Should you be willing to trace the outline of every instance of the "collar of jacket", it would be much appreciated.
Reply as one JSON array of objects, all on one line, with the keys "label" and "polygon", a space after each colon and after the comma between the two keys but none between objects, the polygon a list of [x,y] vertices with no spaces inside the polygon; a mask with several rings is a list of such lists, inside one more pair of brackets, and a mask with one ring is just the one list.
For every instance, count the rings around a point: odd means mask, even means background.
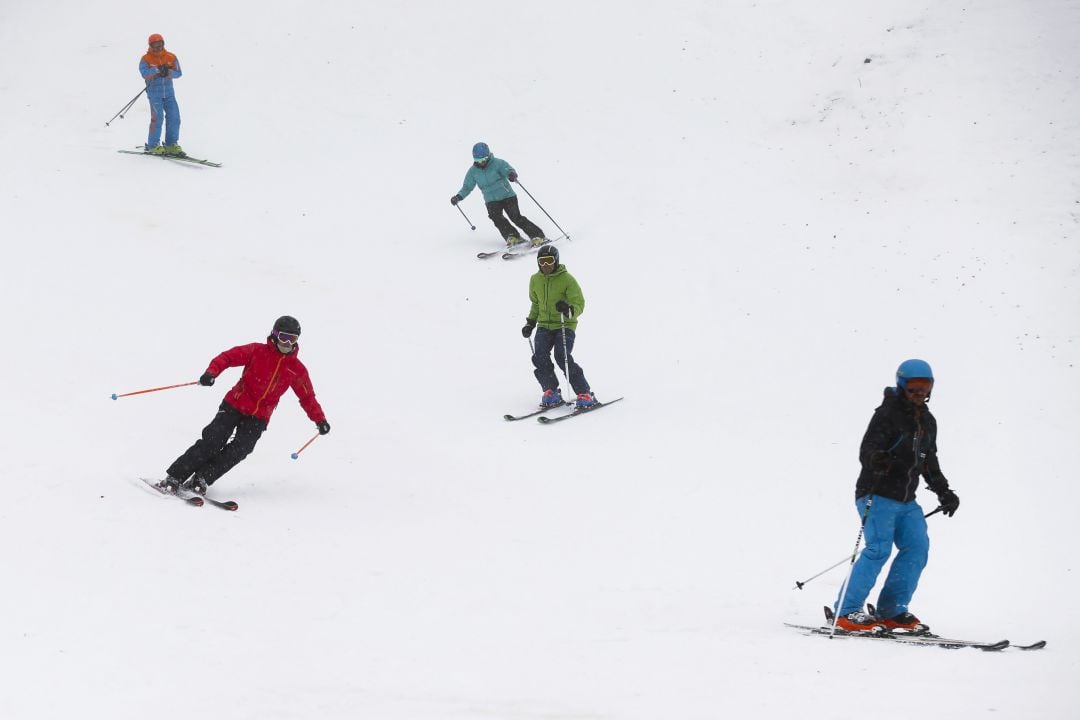
[{"label": "collar of jacket", "polygon": [[176,69],[176,56],[170,52],[164,49],[160,51],[149,50],[141,59],[151,66],[155,66],[168,65],[171,69]]},{"label": "collar of jacket", "polygon": [[297,341],[292,347],[292,351],[288,353],[284,353],[278,348],[277,343],[273,336],[269,335],[266,339],[266,344],[281,355],[292,356],[294,357],[298,355],[299,349],[299,345]]}]

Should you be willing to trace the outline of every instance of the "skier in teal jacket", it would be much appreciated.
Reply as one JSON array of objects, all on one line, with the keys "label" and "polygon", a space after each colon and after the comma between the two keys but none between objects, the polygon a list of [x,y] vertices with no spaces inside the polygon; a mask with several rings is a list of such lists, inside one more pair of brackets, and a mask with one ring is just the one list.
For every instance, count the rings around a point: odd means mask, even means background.
[{"label": "skier in teal jacket", "polygon": [[472,192],[478,185],[485,200],[488,215],[510,248],[526,241],[518,233],[518,227],[535,247],[547,242],[543,231],[520,212],[516,194],[510,184],[517,180],[517,172],[507,161],[494,157],[486,143],[480,142],[473,146],[472,154],[474,161],[465,176],[462,187],[451,199],[451,204],[455,206]]},{"label": "skier in teal jacket", "polygon": [[550,357],[554,349],[555,361],[567,375],[576,397],[576,408],[589,409],[598,403],[583,372],[572,356],[578,319],[585,307],[585,300],[578,282],[559,262],[559,250],[551,244],[540,248],[537,255],[538,271],[530,278],[529,293],[531,304],[525,325],[520,332],[528,339],[536,329],[532,361],[535,369],[533,373],[543,389],[541,407],[555,407],[563,404],[559,381]]}]

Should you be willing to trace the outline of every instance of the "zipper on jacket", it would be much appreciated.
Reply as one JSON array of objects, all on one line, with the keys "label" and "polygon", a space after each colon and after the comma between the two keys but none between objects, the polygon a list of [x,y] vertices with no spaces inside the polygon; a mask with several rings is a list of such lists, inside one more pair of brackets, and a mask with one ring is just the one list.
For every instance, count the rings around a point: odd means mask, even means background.
[{"label": "zipper on jacket", "polygon": [[[907,485],[905,489],[905,498],[907,502],[913,499],[918,487],[920,474],[919,470],[921,463],[919,452],[920,442],[923,435],[923,430],[920,418],[917,411],[914,417],[916,426],[912,440],[913,465],[907,470]],[[914,471],[914,480],[912,480],[912,471]]]},{"label": "zipper on jacket", "polygon": [[262,401],[272,388],[282,362],[286,356],[282,355],[278,359],[275,369],[268,384],[266,389],[257,401],[253,414],[257,416]]}]

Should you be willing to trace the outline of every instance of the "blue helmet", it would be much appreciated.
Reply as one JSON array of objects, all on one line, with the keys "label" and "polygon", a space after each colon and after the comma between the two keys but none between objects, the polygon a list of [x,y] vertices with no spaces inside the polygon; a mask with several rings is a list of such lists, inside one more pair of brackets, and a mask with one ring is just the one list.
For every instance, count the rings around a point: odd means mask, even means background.
[{"label": "blue helmet", "polygon": [[897,387],[903,389],[905,386],[906,380],[916,378],[924,378],[933,381],[934,377],[930,366],[926,361],[919,359],[908,359],[901,363],[896,372],[896,379]]},{"label": "blue helmet", "polygon": [[477,142],[472,149],[472,156],[475,161],[479,161],[489,157],[491,153],[488,145],[483,142]]}]

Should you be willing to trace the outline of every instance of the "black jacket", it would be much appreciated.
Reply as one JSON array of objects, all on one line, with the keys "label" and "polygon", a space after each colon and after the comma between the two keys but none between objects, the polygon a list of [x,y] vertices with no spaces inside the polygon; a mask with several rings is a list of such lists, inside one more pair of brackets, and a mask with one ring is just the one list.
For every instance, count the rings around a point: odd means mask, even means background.
[{"label": "black jacket", "polygon": [[[936,442],[937,429],[936,420],[925,405],[920,408],[912,403],[894,386],[884,389],[884,398],[871,419],[861,444],[859,456],[862,467],[856,486],[856,499],[871,493],[907,503],[915,498],[920,475],[924,477],[930,490],[937,494],[949,488],[948,481],[942,473],[938,462]],[[876,451],[883,451],[888,455],[873,466],[870,457]]]}]

